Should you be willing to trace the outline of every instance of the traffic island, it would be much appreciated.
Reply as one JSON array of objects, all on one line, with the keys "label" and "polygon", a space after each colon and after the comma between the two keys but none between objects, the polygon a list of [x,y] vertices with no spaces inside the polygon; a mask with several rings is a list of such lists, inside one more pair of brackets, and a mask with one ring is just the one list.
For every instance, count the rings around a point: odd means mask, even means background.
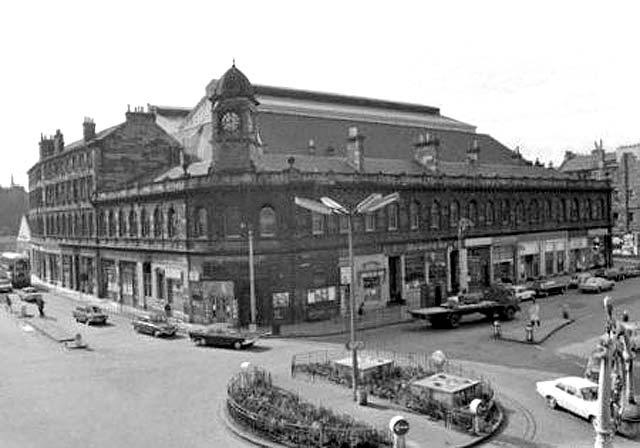
[{"label": "traffic island", "polygon": [[532,326],[529,322],[512,322],[501,325],[499,337],[496,337],[495,328],[492,327],[490,331],[493,339],[532,345],[538,345],[544,342],[558,331],[567,326],[572,324],[575,320],[562,318],[554,318],[541,321],[539,325]]}]

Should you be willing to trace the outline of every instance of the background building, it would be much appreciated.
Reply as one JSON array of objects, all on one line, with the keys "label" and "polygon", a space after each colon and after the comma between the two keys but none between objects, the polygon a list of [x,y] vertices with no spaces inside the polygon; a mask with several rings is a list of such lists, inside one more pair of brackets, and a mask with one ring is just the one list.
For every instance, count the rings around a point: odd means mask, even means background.
[{"label": "background building", "polygon": [[324,319],[345,312],[350,280],[347,255],[347,227],[346,220],[314,213],[294,205],[295,196],[316,199],[327,196],[351,206],[373,193],[398,192],[401,200],[371,215],[355,217],[354,236],[357,298],[368,309],[435,303],[461,288],[478,289],[500,280],[518,281],[574,271],[610,261],[611,199],[609,182],[578,179],[556,170],[532,165],[488,135],[475,133],[475,127],[441,115],[436,107],[254,85],[234,66],[207,87],[205,96],[193,110],[156,106],[127,113],[127,122],[65,147],[56,136],[41,143],[41,160],[30,170],[32,253],[37,275],[49,282],[105,297],[136,308],[161,308],[168,302],[177,316],[205,323],[217,320],[249,322],[249,238],[253,241],[258,324]]}]

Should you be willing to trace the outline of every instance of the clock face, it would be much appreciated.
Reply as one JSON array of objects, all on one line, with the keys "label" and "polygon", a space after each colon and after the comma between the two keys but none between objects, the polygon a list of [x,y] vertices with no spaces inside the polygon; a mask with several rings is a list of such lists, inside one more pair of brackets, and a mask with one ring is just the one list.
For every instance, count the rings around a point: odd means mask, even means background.
[{"label": "clock face", "polygon": [[226,112],[221,119],[221,125],[223,130],[227,132],[235,132],[239,129],[240,125],[240,118],[237,113],[231,112]]}]

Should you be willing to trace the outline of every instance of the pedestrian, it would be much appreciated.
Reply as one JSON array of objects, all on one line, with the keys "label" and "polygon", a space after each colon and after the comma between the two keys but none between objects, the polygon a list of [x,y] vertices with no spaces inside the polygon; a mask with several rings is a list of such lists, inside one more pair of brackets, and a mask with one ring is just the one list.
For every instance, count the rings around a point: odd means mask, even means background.
[{"label": "pedestrian", "polygon": [[540,307],[538,303],[536,301],[534,297],[528,311],[529,312],[530,322],[532,326],[533,326],[537,325],[539,328],[540,324]]},{"label": "pedestrian", "polygon": [[6,307],[8,312],[11,313],[12,313],[12,302],[10,296],[7,294],[5,297]]},{"label": "pedestrian", "polygon": [[362,317],[364,313],[364,302],[360,302],[357,313],[358,313],[359,317]]},{"label": "pedestrian", "polygon": [[44,300],[40,297],[38,297],[37,301],[37,305],[40,317],[43,318],[45,317],[44,310]]},{"label": "pedestrian", "polygon": [[164,308],[165,314],[167,318],[170,317],[171,317],[171,305],[167,302]]},{"label": "pedestrian", "polygon": [[623,311],[622,320],[624,322],[628,322],[629,320],[629,315],[627,310],[625,310]]}]

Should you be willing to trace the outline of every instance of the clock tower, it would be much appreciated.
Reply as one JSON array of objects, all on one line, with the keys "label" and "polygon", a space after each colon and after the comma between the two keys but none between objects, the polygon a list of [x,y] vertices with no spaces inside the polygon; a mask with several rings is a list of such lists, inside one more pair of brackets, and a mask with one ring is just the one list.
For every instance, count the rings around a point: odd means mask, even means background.
[{"label": "clock tower", "polygon": [[251,161],[252,157],[261,153],[257,131],[256,120],[258,102],[255,98],[253,87],[245,75],[234,64],[217,82],[213,93],[210,98],[212,105],[213,131],[213,171],[244,171],[254,169]]}]

